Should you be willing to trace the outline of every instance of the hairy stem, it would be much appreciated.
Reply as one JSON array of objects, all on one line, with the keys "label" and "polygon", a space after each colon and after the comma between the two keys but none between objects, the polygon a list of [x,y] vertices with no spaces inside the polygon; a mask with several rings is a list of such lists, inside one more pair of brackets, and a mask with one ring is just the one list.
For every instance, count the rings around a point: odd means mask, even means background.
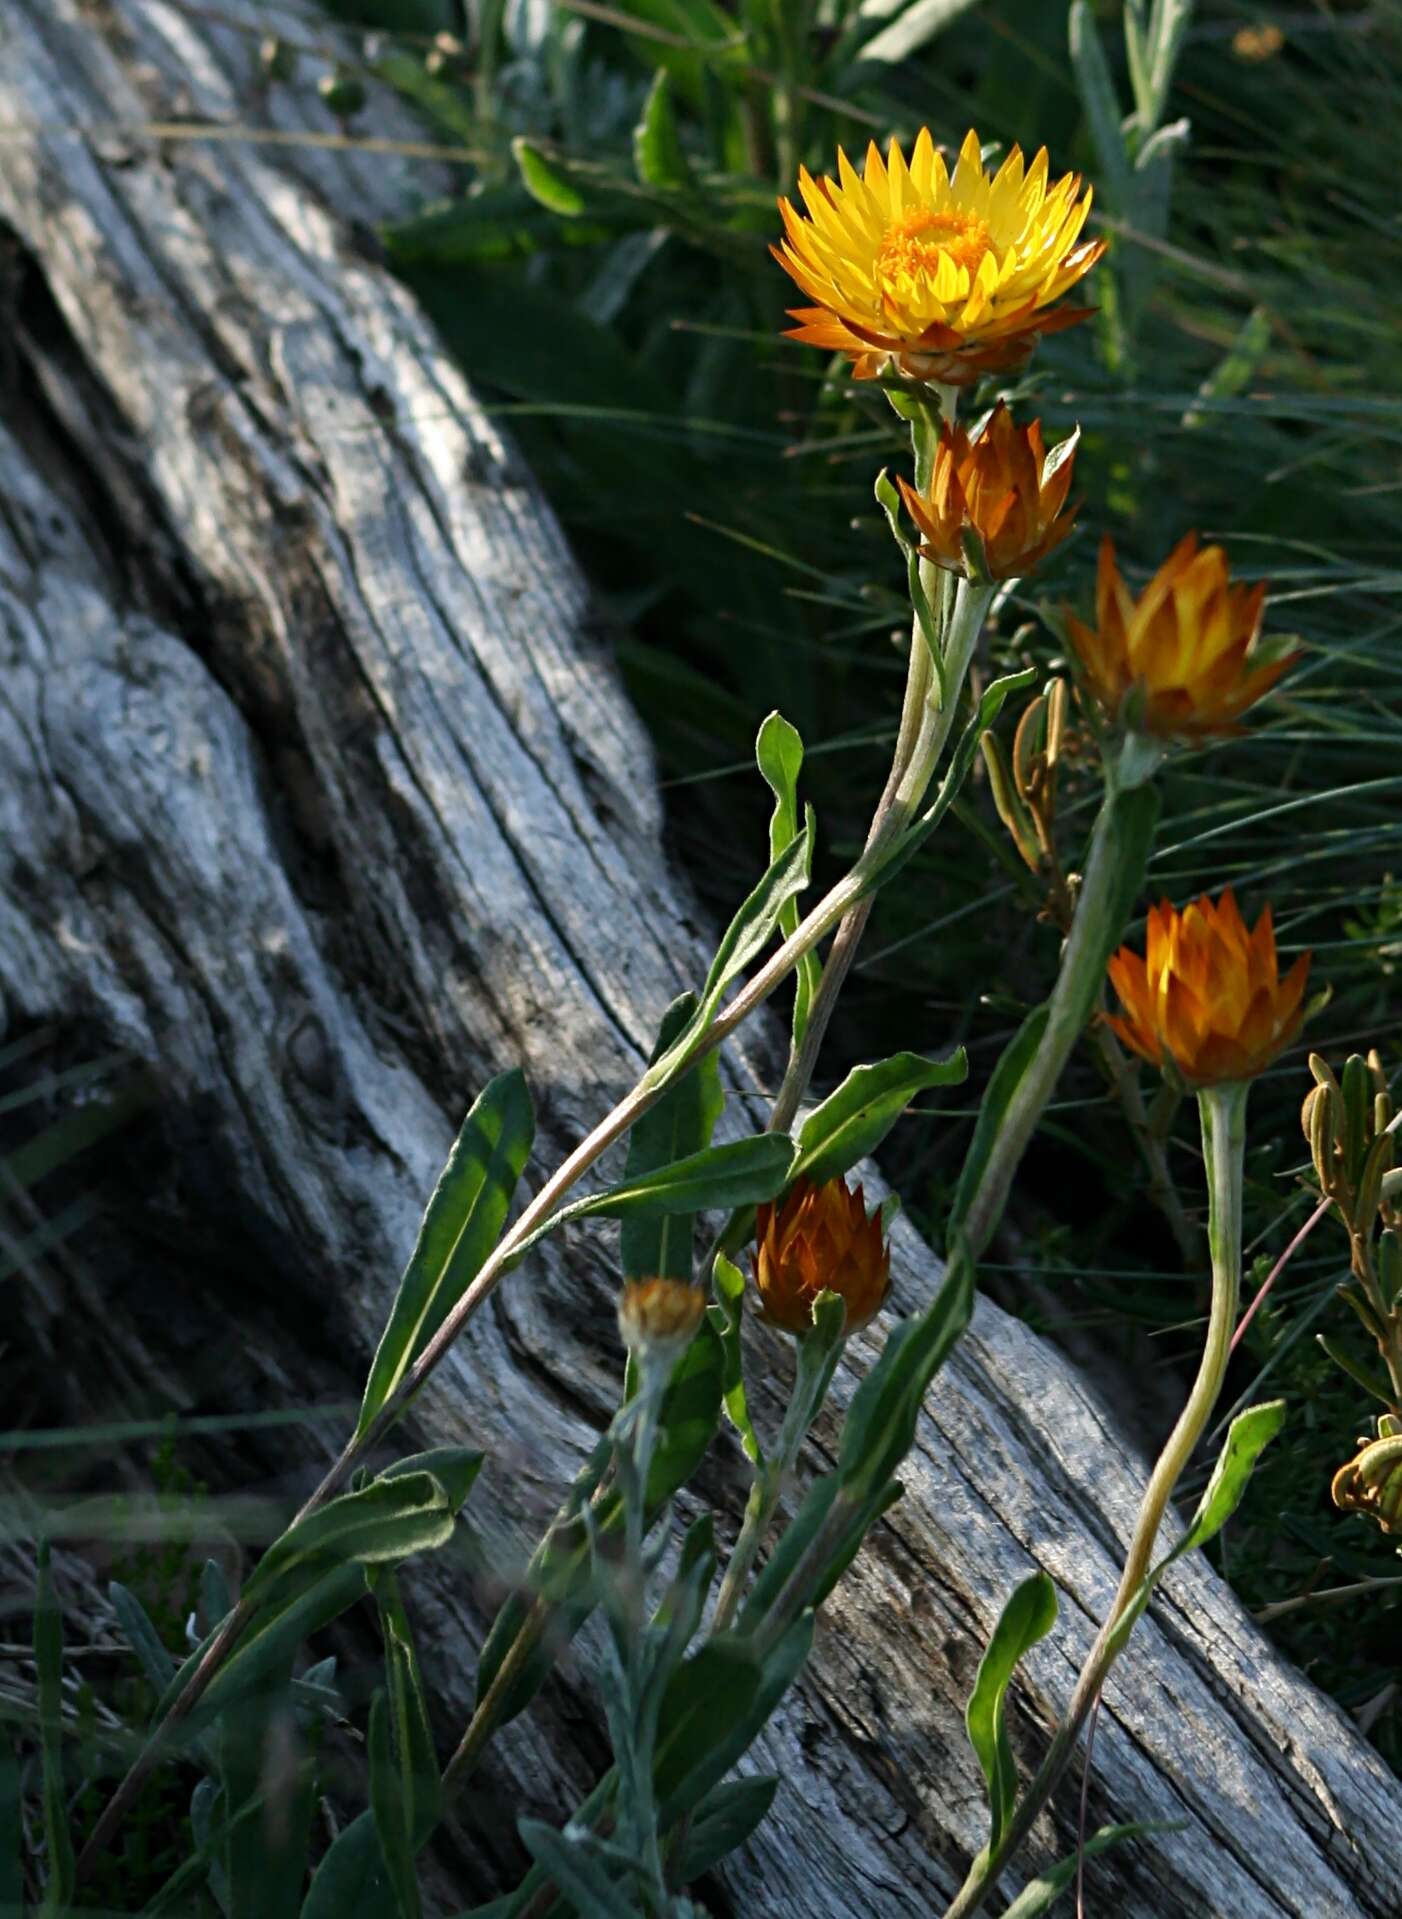
[{"label": "hairy stem", "polygon": [[944,1919],[965,1919],[984,1904],[1001,1872],[1056,1789],[1072,1757],[1082,1727],[1144,1603],[1157,1534],[1174,1489],[1204,1431],[1220,1393],[1232,1347],[1232,1334],[1239,1303],[1241,1271],[1242,1186],[1248,1082],[1204,1089],[1199,1095],[1204,1155],[1209,1181],[1209,1241],[1212,1263],[1212,1300],[1202,1359],[1190,1395],[1151,1474],[1129,1546],[1115,1599],[1085,1662],[1069,1705],[1044,1759],[995,1848],[974,1867]]}]

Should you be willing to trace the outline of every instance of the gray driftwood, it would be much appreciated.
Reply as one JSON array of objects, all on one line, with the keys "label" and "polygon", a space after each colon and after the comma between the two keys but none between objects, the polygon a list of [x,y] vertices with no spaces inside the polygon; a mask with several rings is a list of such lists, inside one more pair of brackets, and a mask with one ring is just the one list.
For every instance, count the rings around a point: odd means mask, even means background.
[{"label": "gray driftwood", "polygon": [[[123,1404],[225,1411],[353,1397],[424,1201],[466,1102],[490,1071],[520,1061],[542,1116],[533,1180],[634,1076],[663,1005],[703,968],[707,934],[665,856],[647,743],[591,626],[585,585],[530,477],[406,295],[375,262],[369,225],[435,176],[430,162],[148,134],[144,122],[203,119],[335,132],[309,85],[255,97],[250,28],[271,16],[248,0],[205,11],[154,0],[7,0],[0,36],[0,216],[6,271],[0,483],[0,1027],[58,1019],[149,1064],[169,1155],[148,1233],[30,1294],[36,1327],[79,1397],[103,1378]],[[811,1667],[750,1760],[785,1780],[770,1820],[709,1895],[716,1909],[784,1919],[937,1913],[983,1836],[982,1796],[960,1721],[981,1644],[1013,1583],[1043,1565],[1064,1595],[1060,1627],[1028,1660],[1013,1714],[1021,1759],[1035,1759],[1106,1600],[1143,1469],[1064,1358],[986,1303],[931,1399],[900,1502],[825,1610]],[[1163,1919],[1385,1919],[1402,1909],[1402,1790],[1344,1716],[1276,1655],[1224,1585],[1196,1562],[1173,1572],[1101,1714],[1089,1815],[1185,1822],[1091,1865],[1092,1910]],[[519,1537],[550,1510],[611,1403],[619,1368],[607,1240],[581,1232],[510,1279],[420,1405],[416,1437],[480,1439],[492,1457],[474,1505]],[[561,1818],[604,1760],[587,1658],[573,1652],[535,1712],[498,1740],[447,1866],[462,1904],[488,1895],[516,1866],[515,1813]],[[465,1713],[490,1593],[446,1563],[418,1581],[415,1608],[445,1751]],[[304,1488],[342,1431],[335,1418],[206,1454],[225,1487],[288,1496]],[[898,1226],[896,1304],[914,1306],[937,1283],[934,1257]],[[731,1065],[737,1091],[773,1076],[775,1036],[761,1023]],[[1069,1787],[1023,1868],[1069,1849],[1076,1794]],[[721,1454],[704,1488],[733,1519],[744,1490],[735,1456]],[[861,1338],[840,1380],[845,1399],[880,1334]],[[782,1374],[784,1357],[760,1335],[753,1362]],[[379,101],[365,129],[394,133],[394,108]],[[829,1415],[808,1464],[832,1447]]]}]

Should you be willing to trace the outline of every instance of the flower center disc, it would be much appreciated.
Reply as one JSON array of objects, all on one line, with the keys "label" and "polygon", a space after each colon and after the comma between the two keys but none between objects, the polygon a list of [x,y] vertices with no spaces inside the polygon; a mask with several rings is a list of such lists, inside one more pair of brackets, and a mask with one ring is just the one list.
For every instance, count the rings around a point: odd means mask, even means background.
[{"label": "flower center disc", "polygon": [[985,223],[975,215],[954,210],[937,211],[926,207],[910,210],[885,231],[876,257],[876,277],[882,292],[897,295],[909,291],[913,282],[937,277],[942,257],[974,274],[991,246],[991,236]]}]

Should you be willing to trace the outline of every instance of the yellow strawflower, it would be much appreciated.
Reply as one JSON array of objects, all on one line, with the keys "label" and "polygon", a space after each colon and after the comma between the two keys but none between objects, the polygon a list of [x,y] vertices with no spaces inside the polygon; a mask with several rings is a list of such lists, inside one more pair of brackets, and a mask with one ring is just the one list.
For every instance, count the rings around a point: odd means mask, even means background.
[{"label": "yellow strawflower", "polygon": [[885,162],[873,141],[860,176],[839,148],[837,181],[800,170],[799,191],[809,217],[805,220],[787,198],[778,202],[788,238],[770,251],[816,306],[791,310],[800,324],[791,337],[848,354],[857,379],[875,378],[891,363],[906,378],[960,385],[1025,359],[1041,333],[1064,328],[1087,316],[1087,309],[1050,309],[1100,259],[1105,243],[1079,240],[1093,197],[1074,173],[1049,185],[1046,149],[1028,167],[1016,146],[994,174],[984,170],[977,133],[967,133],[952,177],[926,127],[916,138],[909,163],[893,139]]}]

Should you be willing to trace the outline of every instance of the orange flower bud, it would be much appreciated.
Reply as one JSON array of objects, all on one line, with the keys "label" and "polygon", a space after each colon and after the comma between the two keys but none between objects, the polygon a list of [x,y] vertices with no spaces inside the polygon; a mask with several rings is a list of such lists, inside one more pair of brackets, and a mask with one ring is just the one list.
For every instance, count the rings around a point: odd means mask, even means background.
[{"label": "orange flower bud", "polygon": [[860,176],[839,148],[837,180],[798,173],[806,220],[786,198],[779,201],[787,238],[771,253],[815,306],[790,310],[800,324],[790,336],[849,356],[856,379],[874,379],[889,367],[908,379],[962,385],[1025,360],[1040,335],[1087,318],[1087,309],[1053,309],[1056,301],[1091,270],[1104,251],[1104,242],[1080,240],[1092,199],[1073,173],[1051,184],[1045,148],[1028,164],[1015,146],[994,174],[984,169],[978,135],[968,131],[952,175],[925,127],[907,160],[894,140],[885,159],[871,142]]},{"label": "orange flower bud", "polygon": [[848,1334],[866,1324],[883,1305],[889,1286],[889,1250],[884,1246],[879,1214],[868,1219],[860,1184],[853,1192],[840,1176],[818,1186],[800,1177],[780,1202],[761,1204],[757,1210],[754,1273],[766,1319],[785,1330],[801,1335],[812,1327],[812,1307],[820,1292],[831,1291],[844,1299]]},{"label": "orange flower bud", "polygon": [[1118,571],[1113,543],[1106,535],[1099,550],[1095,629],[1066,613],[1067,634],[1096,698],[1113,718],[1132,689],[1142,689],[1145,704],[1135,723],[1143,732],[1168,737],[1189,737],[1236,732],[1243,713],[1270,689],[1298,656],[1257,646],[1266,585],[1250,588],[1230,582],[1225,554],[1218,545],[1199,549],[1198,535],[1189,533],[1174,549],[1136,602]]},{"label": "orange flower bud", "polygon": [[662,1352],[687,1345],[698,1328],[707,1301],[704,1289],[683,1280],[652,1278],[626,1281],[619,1297],[618,1318],[622,1337],[629,1350],[640,1354],[644,1351]]},{"label": "orange flower bud", "polygon": [[1025,575],[1069,534],[1078,508],[1065,510],[1074,464],[1074,443],[1068,442],[1047,457],[1039,421],[1021,429],[1001,400],[980,436],[972,441],[959,425],[946,423],[941,431],[928,498],[900,479],[898,483],[907,509],[924,538],[921,554],[945,567],[966,571],[971,545],[985,578],[999,580]]},{"label": "orange flower bud", "polygon": [[1295,1037],[1304,1018],[1302,1002],[1312,956],[1301,954],[1283,981],[1279,976],[1271,911],[1268,905],[1249,934],[1229,887],[1216,905],[1205,895],[1179,913],[1165,900],[1149,915],[1145,958],[1123,946],[1110,961],[1108,971],[1124,1012],[1108,1016],[1111,1027],[1129,1048],[1160,1068],[1169,1060],[1186,1083],[1198,1087],[1249,1080],[1262,1072]]}]

